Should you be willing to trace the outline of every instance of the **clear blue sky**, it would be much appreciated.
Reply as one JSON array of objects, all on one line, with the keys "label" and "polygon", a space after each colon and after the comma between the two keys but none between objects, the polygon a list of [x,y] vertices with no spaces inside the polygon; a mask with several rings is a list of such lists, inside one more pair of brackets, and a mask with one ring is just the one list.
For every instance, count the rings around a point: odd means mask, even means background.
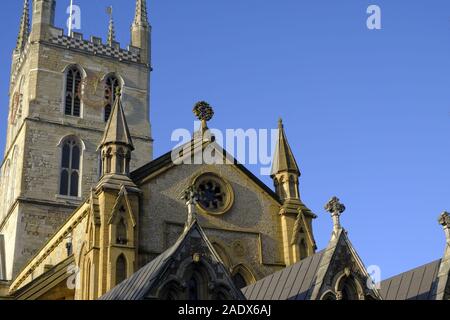
[{"label": "clear blue sky", "polygon": [[[284,118],[288,137],[302,171],[301,192],[303,200],[319,217],[314,224],[315,234],[320,248],[325,247],[331,235],[331,217],[322,209],[330,196],[337,195],[348,208],[341,219],[352,241],[366,265],[381,265],[383,279],[441,257],[444,249],[444,234],[437,222],[438,215],[444,210],[450,210],[450,4],[447,0],[281,0],[155,0],[149,2],[150,19],[153,27],[153,62],[151,112],[156,157],[167,151],[175,144],[169,140],[173,129],[192,127],[192,105],[203,98],[215,107],[216,115],[210,126],[218,128],[275,128],[279,115]],[[134,0],[75,0],[82,8],[82,30],[86,38],[91,35],[106,36],[107,24],[106,5],[114,5],[118,40],[124,45],[129,44],[129,26],[133,18]],[[10,59],[17,33],[22,0],[3,1],[0,16],[2,39],[0,66],[0,129],[2,150],[6,131]],[[366,27],[366,9],[372,3],[382,7],[382,31],[369,31]],[[63,27],[68,1],[57,0],[57,24]],[[263,181],[272,185],[267,176]],[[250,167],[257,174],[257,167]]]}]

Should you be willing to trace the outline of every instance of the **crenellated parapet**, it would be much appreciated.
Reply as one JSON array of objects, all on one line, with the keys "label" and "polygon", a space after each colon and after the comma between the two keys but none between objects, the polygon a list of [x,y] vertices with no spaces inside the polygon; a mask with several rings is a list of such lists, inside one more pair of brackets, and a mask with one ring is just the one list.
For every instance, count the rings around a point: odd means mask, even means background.
[{"label": "crenellated parapet", "polygon": [[72,50],[77,50],[85,52],[92,55],[106,57],[124,62],[140,63],[140,48],[129,46],[125,49],[121,48],[120,43],[113,41],[111,45],[103,43],[101,38],[92,36],[89,40],[83,39],[83,34],[74,32],[71,37],[64,35],[62,30],[60,30],[59,34],[52,36],[49,41],[52,44]]}]

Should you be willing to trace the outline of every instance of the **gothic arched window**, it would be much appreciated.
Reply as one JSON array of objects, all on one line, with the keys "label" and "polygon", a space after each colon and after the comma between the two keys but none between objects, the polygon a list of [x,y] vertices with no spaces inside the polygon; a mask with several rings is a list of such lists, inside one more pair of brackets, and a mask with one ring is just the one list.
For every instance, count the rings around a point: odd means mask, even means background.
[{"label": "gothic arched window", "polygon": [[72,66],[67,70],[66,77],[65,103],[65,115],[80,117],[81,113],[81,87],[82,75],[80,70],[76,66]]},{"label": "gothic arched window", "polygon": [[119,80],[116,76],[112,75],[111,75],[106,78],[105,85],[105,95],[104,97],[105,101],[104,114],[104,121],[107,122],[111,113],[112,109],[112,107],[117,96],[116,88],[120,88],[120,84]]},{"label": "gothic arched window", "polygon": [[62,144],[61,164],[60,179],[60,195],[75,197],[79,197],[80,179],[81,150],[80,145],[76,139],[72,137],[65,140]]},{"label": "gothic arched window", "polygon": [[122,253],[118,258],[116,262],[116,285],[117,285],[124,281],[127,277],[127,262],[125,257]]}]

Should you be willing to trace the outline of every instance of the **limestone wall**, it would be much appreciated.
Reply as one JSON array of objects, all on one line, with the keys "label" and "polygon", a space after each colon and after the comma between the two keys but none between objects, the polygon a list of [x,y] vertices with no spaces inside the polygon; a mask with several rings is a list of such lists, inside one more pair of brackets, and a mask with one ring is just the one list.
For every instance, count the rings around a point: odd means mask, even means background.
[{"label": "limestone wall", "polygon": [[192,182],[195,177],[204,172],[212,172],[225,178],[231,185],[234,192],[234,203],[229,212],[219,216],[200,214],[199,219],[201,225],[212,242],[220,246],[231,260],[229,264],[233,266],[243,264],[251,269],[257,279],[280,269],[283,263],[282,246],[279,225],[279,204],[269,196],[249,178],[233,166],[229,165],[204,166],[200,165],[182,165],[171,169],[160,175],[155,179],[144,183],[141,187],[143,194],[143,208],[141,212],[139,231],[140,237],[140,265],[148,262],[176,241],[182,231],[182,227],[186,220],[186,209],[181,197],[182,193]]}]

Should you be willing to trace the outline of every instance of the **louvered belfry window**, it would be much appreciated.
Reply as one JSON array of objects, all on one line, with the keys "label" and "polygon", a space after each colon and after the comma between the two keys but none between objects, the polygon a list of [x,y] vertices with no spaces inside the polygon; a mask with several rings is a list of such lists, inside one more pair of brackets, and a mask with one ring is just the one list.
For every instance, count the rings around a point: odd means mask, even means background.
[{"label": "louvered belfry window", "polygon": [[65,106],[65,114],[71,116],[80,117],[81,113],[81,83],[82,79],[80,70],[74,66],[67,71],[66,80]]}]

